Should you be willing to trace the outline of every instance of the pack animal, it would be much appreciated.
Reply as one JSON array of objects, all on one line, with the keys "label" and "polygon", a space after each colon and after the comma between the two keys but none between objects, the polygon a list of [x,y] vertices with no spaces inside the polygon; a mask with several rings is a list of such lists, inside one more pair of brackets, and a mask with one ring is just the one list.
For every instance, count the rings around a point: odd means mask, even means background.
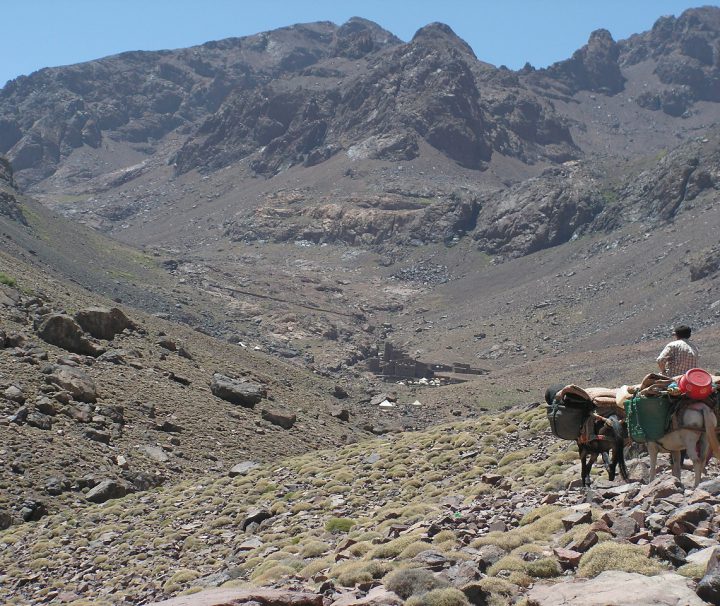
[{"label": "pack animal", "polygon": [[[616,415],[612,414],[605,418],[596,418],[593,425],[595,439],[588,440],[582,435],[576,441],[578,448],[581,465],[581,478],[583,486],[590,486],[591,482],[590,474],[593,466],[599,456],[601,456],[610,481],[614,480],[618,469],[624,481],[629,482],[629,477],[624,458],[624,433],[621,419]],[[545,394],[545,401],[551,406],[555,396],[562,386],[549,387]]]},{"label": "pack animal", "polygon": [[650,462],[650,482],[655,478],[658,452],[670,452],[672,456],[673,475],[681,481],[681,466],[682,458],[681,451],[685,451],[692,462],[695,475],[694,487],[699,484],[710,452],[720,460],[720,445],[716,436],[717,419],[713,411],[705,404],[701,402],[696,402],[686,406],[677,414],[677,421],[678,429],[671,431],[658,440],[647,443]]}]

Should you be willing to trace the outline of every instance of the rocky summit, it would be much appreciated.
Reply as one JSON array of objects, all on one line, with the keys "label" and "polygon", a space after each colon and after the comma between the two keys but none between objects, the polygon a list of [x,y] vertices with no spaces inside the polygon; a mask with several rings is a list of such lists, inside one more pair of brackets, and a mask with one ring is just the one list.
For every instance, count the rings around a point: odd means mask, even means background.
[{"label": "rocky summit", "polygon": [[599,464],[583,488],[576,444],[551,435],[541,395],[551,384],[616,387],[641,383],[677,323],[691,324],[702,367],[720,375],[720,264],[718,194],[720,187],[720,8],[708,6],[657,19],[651,30],[619,40],[602,28],[568,58],[548,67],[514,70],[485,63],[447,24],[429,23],[406,42],[367,19],[303,24],[178,50],[127,53],[17,77],[0,91],[0,602],[7,603],[324,606],[679,605],[720,603],[720,488],[717,461],[711,460],[698,487],[687,465],[675,479],[665,454],[653,482],[643,446],[627,445],[628,481],[610,480]]}]

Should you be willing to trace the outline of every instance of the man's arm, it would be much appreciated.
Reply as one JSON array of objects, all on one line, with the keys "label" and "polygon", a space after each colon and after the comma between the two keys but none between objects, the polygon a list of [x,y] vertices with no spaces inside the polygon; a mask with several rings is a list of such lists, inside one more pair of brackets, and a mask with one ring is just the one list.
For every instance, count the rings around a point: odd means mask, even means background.
[{"label": "man's arm", "polygon": [[668,343],[662,351],[656,360],[661,373],[666,374],[666,366],[668,362],[672,359],[672,351]]}]

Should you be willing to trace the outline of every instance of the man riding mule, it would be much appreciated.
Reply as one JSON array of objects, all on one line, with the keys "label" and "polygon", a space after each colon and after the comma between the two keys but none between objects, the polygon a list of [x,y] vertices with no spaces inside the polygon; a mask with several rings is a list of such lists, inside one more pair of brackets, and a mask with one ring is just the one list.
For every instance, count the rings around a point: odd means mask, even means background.
[{"label": "man riding mule", "polygon": [[695,474],[695,487],[699,484],[710,452],[720,460],[720,447],[716,433],[718,423],[714,408],[716,396],[712,397],[714,384],[709,374],[700,369],[690,369],[677,383],[669,377],[656,374],[647,375],[641,384],[630,388],[624,386],[618,390],[617,400],[625,405],[630,436],[635,442],[646,443],[650,460],[650,481],[655,478],[658,452],[670,452],[673,460],[673,474],[681,481],[681,464],[684,451],[692,461]]}]

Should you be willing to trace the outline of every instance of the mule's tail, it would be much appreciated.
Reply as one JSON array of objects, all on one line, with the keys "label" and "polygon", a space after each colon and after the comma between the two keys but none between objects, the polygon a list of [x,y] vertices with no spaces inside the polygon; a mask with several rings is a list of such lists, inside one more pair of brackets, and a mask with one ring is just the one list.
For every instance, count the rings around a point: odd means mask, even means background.
[{"label": "mule's tail", "polygon": [[624,430],[621,422],[616,416],[611,416],[608,420],[610,423],[614,437],[615,443],[615,457],[622,479],[627,482],[629,481],[629,475],[626,466],[624,456]]},{"label": "mule's tail", "polygon": [[714,412],[708,406],[703,406],[702,409],[704,423],[707,439],[713,454],[720,461],[720,445],[716,433],[717,420]]}]

